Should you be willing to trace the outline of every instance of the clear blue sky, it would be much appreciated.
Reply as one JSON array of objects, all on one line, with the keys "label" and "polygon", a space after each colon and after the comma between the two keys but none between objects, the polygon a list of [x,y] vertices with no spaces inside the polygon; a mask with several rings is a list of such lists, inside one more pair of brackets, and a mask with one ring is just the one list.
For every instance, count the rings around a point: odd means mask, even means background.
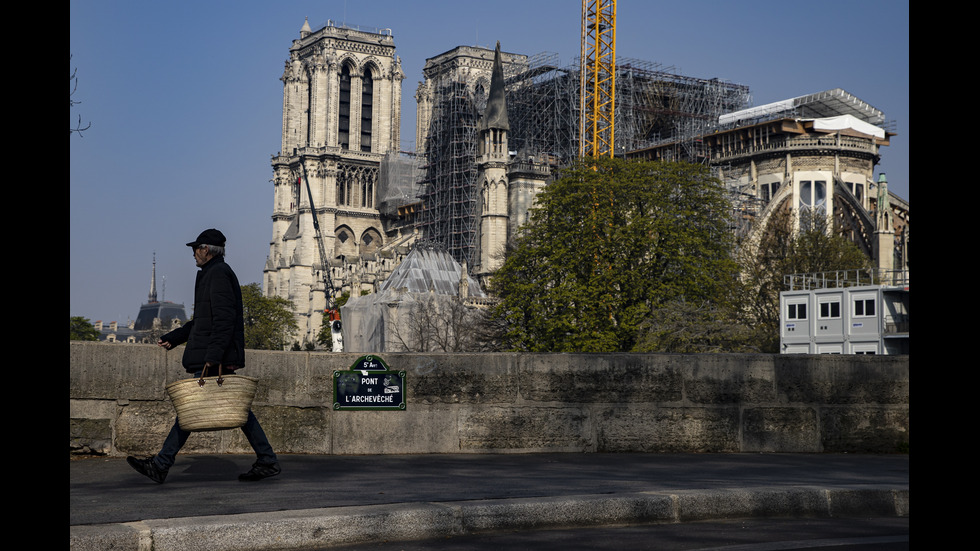
[{"label": "clear blue sky", "polygon": [[[228,236],[228,259],[243,283],[260,282],[271,235],[272,191],[270,157],[278,153],[280,142],[283,66],[306,16],[314,28],[330,19],[357,25],[391,29],[406,78],[403,82],[402,149],[414,150],[415,91],[425,59],[460,45],[492,46],[499,39],[504,50],[521,53],[555,52],[568,64],[579,52],[580,1],[426,1],[210,1],[134,2],[130,0],[72,0],[70,7],[70,70],[77,67],[79,79],[70,121],[79,115],[93,126],[81,138],[70,135],[70,314],[108,321],[134,318],[148,294],[152,254],[156,251],[158,286],[166,285],[165,299],[192,305],[195,266],[188,248],[182,245],[207,227],[218,227]],[[619,1],[617,27],[617,55],[656,61],[691,77],[719,78],[750,86],[755,105],[840,87],[882,110],[899,133],[884,151],[879,170],[887,173],[891,190],[909,198],[909,6],[907,1],[831,0],[816,2],[694,0],[681,2]]]}]

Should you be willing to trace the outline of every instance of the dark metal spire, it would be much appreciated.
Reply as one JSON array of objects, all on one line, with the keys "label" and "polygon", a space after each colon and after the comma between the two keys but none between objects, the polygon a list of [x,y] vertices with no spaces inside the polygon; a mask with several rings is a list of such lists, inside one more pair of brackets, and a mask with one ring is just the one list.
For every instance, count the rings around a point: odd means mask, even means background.
[{"label": "dark metal spire", "polygon": [[155,269],[155,251],[153,254],[153,259],[150,290],[148,298],[148,302],[151,303],[157,302],[156,278]]},{"label": "dark metal spire", "polygon": [[486,108],[481,123],[481,129],[500,129],[509,131],[509,125],[506,105],[504,80],[501,56],[500,45],[499,40],[496,45],[489,95]]}]

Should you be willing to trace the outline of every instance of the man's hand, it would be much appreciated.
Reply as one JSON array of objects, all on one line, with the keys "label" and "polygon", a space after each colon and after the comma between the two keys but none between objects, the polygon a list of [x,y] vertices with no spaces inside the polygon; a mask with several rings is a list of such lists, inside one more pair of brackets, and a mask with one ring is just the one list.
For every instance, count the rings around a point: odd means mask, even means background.
[{"label": "man's hand", "polygon": [[171,343],[167,341],[163,341],[162,339],[159,339],[157,345],[164,348],[167,350],[169,350],[173,347]]}]

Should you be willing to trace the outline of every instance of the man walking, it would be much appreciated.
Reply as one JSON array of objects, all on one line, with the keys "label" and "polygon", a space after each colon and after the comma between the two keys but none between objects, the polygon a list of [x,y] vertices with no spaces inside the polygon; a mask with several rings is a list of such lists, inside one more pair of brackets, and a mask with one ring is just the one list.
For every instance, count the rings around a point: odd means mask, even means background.
[{"label": "man walking", "polygon": [[[158,345],[168,350],[186,342],[182,363],[186,371],[196,377],[217,375],[219,366],[227,374],[245,366],[243,304],[239,281],[229,265],[224,262],[225,236],[215,228],[202,231],[196,240],[186,244],[192,249],[199,271],[196,278],[193,319],[181,327],[160,337]],[[238,476],[240,481],[256,481],[280,474],[278,459],[254,414],[250,411],[242,430],[258,457],[250,470]],[[126,462],[138,472],[161,484],[165,481],[169,470],[190,433],[181,429],[176,421],[157,456],[142,459],[129,456]]]}]

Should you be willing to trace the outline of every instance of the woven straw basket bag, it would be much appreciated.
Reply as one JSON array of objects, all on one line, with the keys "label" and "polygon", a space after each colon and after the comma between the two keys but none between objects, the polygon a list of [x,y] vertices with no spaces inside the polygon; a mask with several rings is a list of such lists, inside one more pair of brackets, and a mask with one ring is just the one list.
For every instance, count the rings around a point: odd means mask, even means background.
[{"label": "woven straw basket bag", "polygon": [[247,420],[257,387],[257,379],[240,375],[219,375],[217,376],[183,379],[170,383],[166,388],[174,406],[181,429],[191,432],[224,430],[243,426]]}]

